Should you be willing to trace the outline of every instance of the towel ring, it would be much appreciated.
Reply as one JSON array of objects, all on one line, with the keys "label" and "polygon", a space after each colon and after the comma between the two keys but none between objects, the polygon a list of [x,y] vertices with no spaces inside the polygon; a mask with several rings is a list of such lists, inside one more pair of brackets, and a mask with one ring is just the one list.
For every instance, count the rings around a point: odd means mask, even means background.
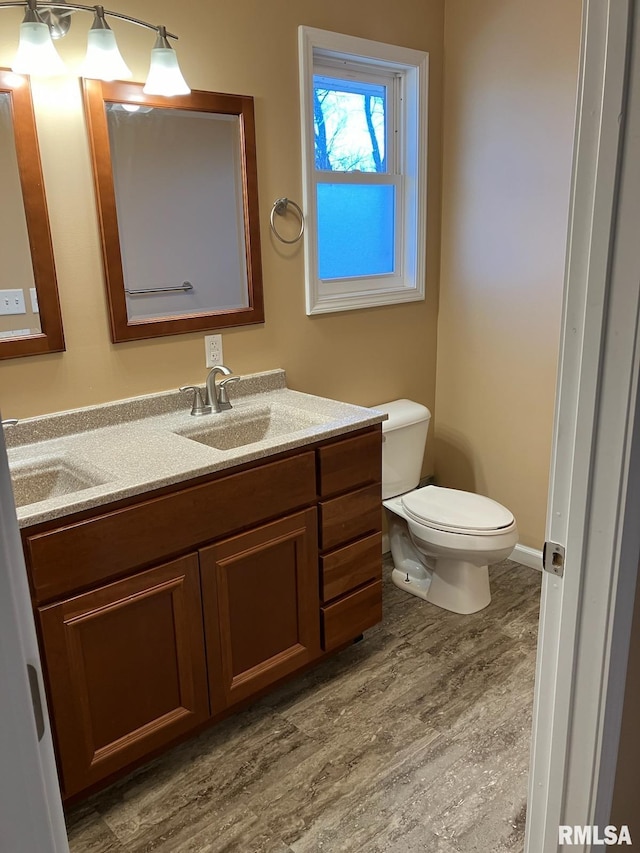
[{"label": "towel ring", "polygon": [[[285,197],[276,199],[273,204],[270,215],[270,227],[277,239],[286,244],[292,244],[298,242],[303,235],[305,227],[305,221],[303,211],[297,203]],[[300,219],[300,230],[296,237],[292,239],[284,239],[278,232],[275,225],[274,218],[275,214],[282,216],[286,214],[289,204],[295,209]]]}]

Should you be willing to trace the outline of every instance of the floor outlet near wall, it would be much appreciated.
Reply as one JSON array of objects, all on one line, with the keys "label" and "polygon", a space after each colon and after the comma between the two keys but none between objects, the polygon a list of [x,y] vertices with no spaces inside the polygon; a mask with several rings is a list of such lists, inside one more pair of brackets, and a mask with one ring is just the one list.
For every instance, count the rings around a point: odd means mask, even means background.
[{"label": "floor outlet near wall", "polygon": [[205,343],[206,363],[207,368],[223,364],[223,359],[222,336],[218,334],[216,335],[207,335],[204,339]]},{"label": "floor outlet near wall", "polygon": [[24,294],[22,289],[14,290],[0,290],[0,315],[13,315],[26,313]]}]

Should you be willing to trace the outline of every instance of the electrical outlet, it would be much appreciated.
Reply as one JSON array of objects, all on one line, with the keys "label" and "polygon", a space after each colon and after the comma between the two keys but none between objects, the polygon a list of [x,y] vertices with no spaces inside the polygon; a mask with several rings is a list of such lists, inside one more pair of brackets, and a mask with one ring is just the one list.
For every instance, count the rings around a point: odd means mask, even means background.
[{"label": "electrical outlet", "polygon": [[14,290],[0,290],[0,315],[13,315],[26,313],[24,294],[22,289]]},{"label": "electrical outlet", "polygon": [[207,335],[204,339],[205,343],[206,365],[207,367],[211,367],[223,364],[223,357],[222,336],[219,334],[215,335]]}]

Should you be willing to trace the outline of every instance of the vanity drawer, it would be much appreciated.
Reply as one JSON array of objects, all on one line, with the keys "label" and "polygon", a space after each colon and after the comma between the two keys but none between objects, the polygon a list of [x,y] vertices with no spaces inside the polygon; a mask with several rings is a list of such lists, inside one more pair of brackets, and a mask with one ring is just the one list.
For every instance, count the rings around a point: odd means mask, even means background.
[{"label": "vanity drawer", "polygon": [[26,538],[26,551],[35,597],[41,603],[144,566],[286,513],[313,504],[316,498],[315,453],[309,452],[266,464],[166,495],[140,501],[134,505]]},{"label": "vanity drawer", "polygon": [[321,596],[323,601],[330,601],[370,581],[381,579],[381,567],[382,559],[381,542],[382,536],[380,532],[372,535],[332,552],[320,558],[321,570]]},{"label": "vanity drawer", "polygon": [[330,444],[318,450],[318,474],[319,494],[324,497],[336,494],[365,484],[378,482],[381,478],[381,428],[377,427],[369,433]]},{"label": "vanity drawer", "polygon": [[320,503],[320,548],[327,550],[370,533],[380,532],[382,520],[381,484],[377,483],[339,497]]},{"label": "vanity drawer", "polygon": [[321,608],[322,638],[322,646],[324,651],[328,651],[350,641],[367,629],[381,621],[382,617],[382,581],[377,581],[329,605]]}]

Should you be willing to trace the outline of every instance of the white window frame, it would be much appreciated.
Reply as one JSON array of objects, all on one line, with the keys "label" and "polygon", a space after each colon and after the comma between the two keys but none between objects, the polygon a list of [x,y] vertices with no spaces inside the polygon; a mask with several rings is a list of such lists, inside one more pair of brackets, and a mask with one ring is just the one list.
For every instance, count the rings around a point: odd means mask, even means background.
[{"label": "white window frame", "polygon": [[[306,314],[310,315],[424,300],[426,267],[428,53],[307,27],[301,26],[299,30],[299,64],[303,181],[303,205],[306,220],[305,249]],[[388,173],[330,173],[332,183],[388,183],[396,186],[396,269],[390,274],[325,281],[318,276],[317,218],[317,185],[328,173],[318,173],[315,167],[313,96],[313,76],[341,66],[349,68],[349,75],[366,78],[369,70],[373,81],[376,75],[392,76],[395,81],[395,95],[389,90],[390,99],[397,104],[389,110],[388,119],[394,126],[389,131],[396,141],[387,150]]]}]

